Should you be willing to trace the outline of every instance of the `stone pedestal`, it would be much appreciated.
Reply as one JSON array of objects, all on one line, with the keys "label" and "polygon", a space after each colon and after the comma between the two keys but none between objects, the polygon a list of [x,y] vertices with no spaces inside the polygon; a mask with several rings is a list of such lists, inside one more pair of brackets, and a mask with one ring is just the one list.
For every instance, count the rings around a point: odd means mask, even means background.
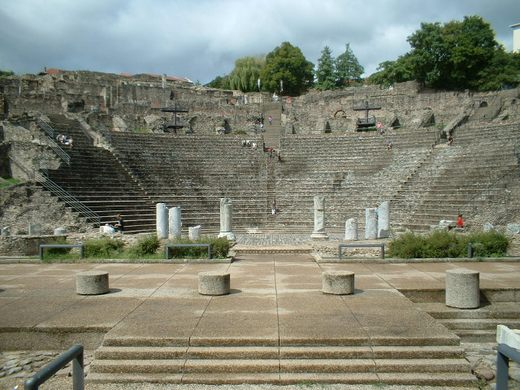
[{"label": "stone pedestal", "polygon": [[345,226],[345,234],[344,239],[347,240],[351,240],[353,241],[358,240],[358,226],[357,219],[355,218],[351,218],[346,221]]},{"label": "stone pedestal", "polygon": [[220,198],[220,231],[218,237],[224,237],[231,241],[234,241],[236,237],[232,231],[232,203],[231,199],[227,198]]},{"label": "stone pedestal", "polygon": [[174,207],[169,209],[169,238],[172,239],[180,239],[181,237],[181,228],[182,224],[181,215],[181,208],[179,207]]},{"label": "stone pedestal", "polygon": [[200,233],[201,225],[196,225],[198,226],[190,227],[189,228],[189,239],[193,241],[195,241],[199,239],[200,237]]},{"label": "stone pedestal", "polygon": [[389,201],[383,201],[377,209],[377,238],[388,238],[390,235],[390,225],[389,221],[390,215],[389,205]]},{"label": "stone pedestal", "polygon": [[322,273],[322,292],[328,294],[342,295],[346,295],[353,294],[354,290],[354,277],[356,275],[352,272],[346,271],[327,271]]},{"label": "stone pedestal", "polygon": [[377,237],[377,225],[378,221],[377,214],[377,209],[375,208],[369,208],[365,209],[365,239],[369,240],[372,239],[376,239]]},{"label": "stone pedestal", "polygon": [[95,295],[104,294],[109,292],[109,276],[108,272],[98,271],[88,271],[76,274],[76,293],[80,295]]},{"label": "stone pedestal", "polygon": [[36,223],[32,223],[28,225],[28,235],[33,236],[41,235],[41,230],[42,232],[41,225],[42,224]]},{"label": "stone pedestal", "polygon": [[2,227],[0,233],[0,235],[6,237],[10,236],[10,231],[9,227]]},{"label": "stone pedestal", "polygon": [[314,196],[314,229],[311,235],[311,239],[321,240],[325,240],[329,238],[325,230],[325,201],[323,196]]},{"label": "stone pedestal", "polygon": [[59,228],[54,229],[54,235],[56,236],[65,235],[67,232],[66,228],[62,227],[57,227]]},{"label": "stone pedestal", "polygon": [[446,271],[446,288],[445,292],[446,296],[446,305],[457,308],[467,309],[478,308],[480,304],[479,272],[465,269],[454,269]]},{"label": "stone pedestal", "polygon": [[199,284],[198,288],[199,294],[206,295],[224,295],[229,294],[230,290],[230,274],[221,272],[201,272],[198,274],[199,280]]},{"label": "stone pedestal", "polygon": [[157,235],[158,239],[168,239],[168,209],[165,203],[156,203],[156,227]]}]

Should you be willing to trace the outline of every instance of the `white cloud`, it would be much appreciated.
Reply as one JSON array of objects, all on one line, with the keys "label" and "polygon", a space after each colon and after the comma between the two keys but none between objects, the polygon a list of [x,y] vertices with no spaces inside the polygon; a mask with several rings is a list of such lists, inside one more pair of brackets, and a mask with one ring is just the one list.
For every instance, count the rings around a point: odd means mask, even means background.
[{"label": "white cloud", "polygon": [[324,46],[328,45],[336,56],[341,54],[348,42],[368,74],[372,73],[380,62],[394,59],[410,50],[405,38],[419,28],[421,22],[460,20],[466,15],[478,14],[490,22],[497,33],[497,38],[510,50],[512,34],[509,25],[520,21],[520,3],[516,0],[457,0],[371,0],[109,0],[19,0],[4,2],[0,11],[0,69],[9,69],[19,73],[40,71],[43,66],[116,72],[175,74],[206,82],[231,70],[236,59],[246,55],[266,54],[285,40],[301,48],[308,60],[316,63]]}]

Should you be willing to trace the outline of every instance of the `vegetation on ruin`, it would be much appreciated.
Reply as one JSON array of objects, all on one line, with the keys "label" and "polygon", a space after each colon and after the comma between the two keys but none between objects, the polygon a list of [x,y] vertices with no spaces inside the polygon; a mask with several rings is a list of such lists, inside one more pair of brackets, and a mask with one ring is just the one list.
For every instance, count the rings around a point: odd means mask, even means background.
[{"label": "vegetation on ruin", "polygon": [[265,64],[265,57],[261,56],[256,57],[248,56],[240,58],[235,61],[235,67],[228,77],[229,87],[235,90],[239,90],[243,92],[249,92],[258,91],[258,80],[260,77],[260,73]]},{"label": "vegetation on ruin", "polygon": [[490,25],[479,16],[470,16],[461,21],[453,21],[443,24],[437,23],[422,23],[421,28],[407,38],[412,50],[393,61],[387,61],[380,64],[377,72],[370,76],[368,81],[375,84],[390,85],[394,83],[415,80],[428,87],[437,89],[460,90],[468,89],[481,91],[490,90],[495,90],[506,87],[514,87],[520,84],[520,54],[507,53],[504,48],[495,40],[495,34]]},{"label": "vegetation on ruin", "polygon": [[474,257],[498,257],[505,256],[509,244],[509,240],[505,234],[496,231],[484,232],[476,232],[468,234],[461,234],[445,231],[436,231],[427,235],[416,234],[411,232],[406,233],[391,241],[389,247],[389,256],[399,258],[454,258],[467,257],[468,253],[468,246],[471,242]]},{"label": "vegetation on ruin", "polygon": [[[155,234],[151,234],[140,237],[134,244],[127,246],[120,238],[114,237],[104,237],[93,239],[89,239],[84,242],[84,259],[79,260],[78,251],[70,248],[48,248],[45,253],[44,262],[79,261],[93,261],[105,259],[125,259],[141,261],[164,259],[164,248]],[[187,239],[172,240],[167,242],[167,244],[179,243],[183,244],[192,243],[200,243],[211,244],[212,250],[212,258],[227,258],[230,247],[230,244],[226,238],[203,237],[194,241]],[[169,253],[173,254],[173,258],[207,258],[207,249],[203,247],[197,247],[193,248],[171,248]],[[69,243],[64,238],[60,238],[52,243],[65,244]]]},{"label": "vegetation on ruin", "polygon": [[20,183],[21,181],[17,179],[13,178],[0,178],[0,189],[4,189]]},{"label": "vegetation on ruin", "polygon": [[11,76],[15,74],[14,73],[13,71],[0,70],[0,78],[5,77]]},{"label": "vegetation on ruin", "polygon": [[[202,237],[197,240],[191,240],[183,238],[169,241],[168,244],[190,244],[194,243],[207,244],[211,244],[211,248],[212,258],[227,258],[230,247],[230,243],[226,238]],[[170,253],[173,258],[207,258],[207,248],[203,247],[188,247],[186,248],[171,248]]]},{"label": "vegetation on ruin", "polygon": [[327,45],[322,51],[321,57],[319,58],[316,73],[316,88],[320,90],[329,90],[346,86],[354,82],[359,82],[364,71],[364,68],[360,65],[349,44],[346,44],[346,51],[334,59],[330,48]]}]

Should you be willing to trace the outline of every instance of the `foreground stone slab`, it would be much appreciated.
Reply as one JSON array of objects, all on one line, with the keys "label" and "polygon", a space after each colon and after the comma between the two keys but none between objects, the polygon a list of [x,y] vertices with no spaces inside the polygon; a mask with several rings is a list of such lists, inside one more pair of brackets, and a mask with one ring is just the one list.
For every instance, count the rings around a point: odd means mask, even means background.
[{"label": "foreground stone slab", "polygon": [[104,294],[109,292],[109,276],[108,272],[100,271],[87,271],[76,274],[76,293],[80,295],[97,295]]},{"label": "foreground stone slab", "polygon": [[479,272],[465,269],[455,269],[446,271],[446,305],[448,306],[465,309],[478,308],[480,303]]},{"label": "foreground stone slab", "polygon": [[200,294],[205,295],[225,295],[230,293],[230,274],[228,273],[216,272],[201,272],[198,274],[199,278],[199,283],[198,290]]},{"label": "foreground stone slab", "polygon": [[354,290],[354,279],[355,273],[348,271],[328,271],[322,273],[322,292],[328,294],[342,295],[346,295],[353,294]]}]

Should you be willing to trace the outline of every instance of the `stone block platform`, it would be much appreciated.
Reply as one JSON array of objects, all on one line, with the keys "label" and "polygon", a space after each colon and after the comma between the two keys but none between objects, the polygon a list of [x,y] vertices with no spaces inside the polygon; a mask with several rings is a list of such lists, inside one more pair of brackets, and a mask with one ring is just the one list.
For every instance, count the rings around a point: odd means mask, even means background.
[{"label": "stone block platform", "polygon": [[[405,264],[317,264],[309,254],[245,254],[229,264],[0,264],[0,350],[45,349],[62,350],[77,342],[96,352],[87,380],[100,383],[125,382],[182,383],[263,383],[290,384],[307,382],[328,383],[458,386],[473,387],[476,382],[464,357],[458,336],[401,292],[408,289],[443,290],[446,270],[458,267],[451,263]],[[465,267],[480,272],[482,289],[520,290],[520,263],[465,263]],[[73,275],[79,272],[102,270],[110,273],[111,293],[97,296],[76,295]],[[326,295],[321,292],[321,275],[323,271],[348,271],[356,274],[356,293],[352,295]],[[210,271],[230,273],[234,285],[229,295],[217,297],[198,295],[198,273]]]}]

